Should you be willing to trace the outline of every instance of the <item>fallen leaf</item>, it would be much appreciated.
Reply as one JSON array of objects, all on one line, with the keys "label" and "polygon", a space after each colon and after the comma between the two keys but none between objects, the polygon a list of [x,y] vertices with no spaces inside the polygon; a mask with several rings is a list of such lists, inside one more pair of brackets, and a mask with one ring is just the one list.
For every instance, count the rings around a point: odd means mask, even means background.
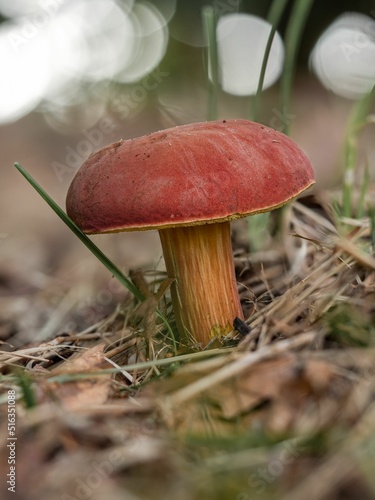
[{"label": "fallen leaf", "polygon": [[[111,384],[111,374],[103,374],[93,373],[92,377],[63,383],[55,382],[44,384],[44,393],[51,395],[62,403],[65,408],[72,410],[77,410],[104,403],[108,397]],[[57,369],[51,372],[54,376],[78,373],[84,373],[97,372],[105,368],[113,367],[105,360],[103,351],[105,344],[99,344],[85,351],[81,354],[71,360],[67,360]]]}]

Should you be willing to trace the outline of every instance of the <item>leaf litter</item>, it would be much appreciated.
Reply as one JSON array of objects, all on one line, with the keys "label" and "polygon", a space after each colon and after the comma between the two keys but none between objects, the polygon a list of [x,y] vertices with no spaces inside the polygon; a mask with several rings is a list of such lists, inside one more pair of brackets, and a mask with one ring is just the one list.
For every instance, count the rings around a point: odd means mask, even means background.
[{"label": "leaf litter", "polygon": [[[169,297],[170,282],[163,273],[135,273],[146,300],[138,308],[128,294],[122,295],[115,306],[90,316],[85,325],[73,320],[78,296],[67,289],[64,297],[52,278],[47,280],[51,295],[59,293],[55,318],[50,306],[46,312],[46,294],[35,287],[24,286],[16,293],[18,304],[13,310],[3,305],[10,301],[4,292],[0,306],[2,342],[0,356],[1,470],[6,470],[6,432],[7,390],[17,390],[17,490],[20,498],[127,498],[131,499],[266,498],[375,498],[375,485],[373,481],[375,432],[374,404],[375,384],[375,262],[370,218],[339,219],[326,195],[314,195],[292,203],[280,213],[282,230],[274,236],[271,248],[249,254],[241,223],[234,224],[233,241],[237,278],[248,329],[239,329],[202,351],[198,346],[178,346],[178,350],[155,313],[158,307],[173,322]],[[49,323],[49,336],[32,342],[25,321],[20,319],[20,309],[27,311],[33,305],[33,327],[42,330]],[[81,283],[80,298],[96,285],[91,276],[89,288]]]}]

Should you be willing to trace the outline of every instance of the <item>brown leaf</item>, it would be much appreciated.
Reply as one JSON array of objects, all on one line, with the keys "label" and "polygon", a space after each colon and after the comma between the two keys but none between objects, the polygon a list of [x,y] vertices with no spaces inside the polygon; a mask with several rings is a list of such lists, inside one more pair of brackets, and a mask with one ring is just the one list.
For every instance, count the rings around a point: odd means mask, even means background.
[{"label": "brown leaf", "polygon": [[264,427],[278,433],[283,433],[296,426],[320,428],[330,423],[340,410],[345,402],[351,389],[351,385],[346,378],[337,371],[337,367],[329,361],[318,359],[303,359],[297,354],[287,354],[277,358],[260,362],[243,372],[237,377],[229,380],[213,391],[208,391],[208,399],[221,409],[221,416],[228,420],[236,420],[240,417],[244,418],[245,426],[260,418]]},{"label": "brown leaf", "polygon": [[280,387],[290,382],[294,376],[293,356],[287,356],[261,362],[245,372],[235,379],[225,384],[220,392],[220,404],[225,418],[232,418],[249,410],[263,402],[277,398],[280,392]]},{"label": "brown leaf", "polygon": [[[111,374],[106,374],[102,375],[95,373],[89,379],[75,380],[70,382],[62,383],[55,382],[51,383],[47,382],[44,386],[44,392],[50,394],[53,398],[57,398],[65,407],[71,410],[75,410],[86,409],[91,406],[101,404],[107,400],[111,383]],[[109,368],[113,367],[104,359],[104,344],[99,344],[85,351],[71,361],[67,360],[57,369],[52,371],[53,375],[63,375],[67,374],[96,372],[104,368]]]}]

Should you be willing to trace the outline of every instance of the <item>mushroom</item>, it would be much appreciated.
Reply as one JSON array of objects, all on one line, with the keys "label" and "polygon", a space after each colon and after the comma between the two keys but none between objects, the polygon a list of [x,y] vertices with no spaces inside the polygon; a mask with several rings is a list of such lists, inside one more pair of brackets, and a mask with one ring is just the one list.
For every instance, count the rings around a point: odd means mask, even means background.
[{"label": "mushroom", "polygon": [[189,337],[204,346],[215,336],[225,335],[232,330],[234,319],[243,317],[235,276],[230,233],[230,220],[269,211],[284,205],[314,183],[313,170],[307,157],[291,139],[279,132],[260,124],[244,120],[225,120],[184,125],[156,132],[149,135],[112,144],[91,155],[81,167],[72,182],[67,195],[67,213],[85,233],[89,234],[158,229],[168,276],[174,279],[171,294],[178,329],[181,337]]}]

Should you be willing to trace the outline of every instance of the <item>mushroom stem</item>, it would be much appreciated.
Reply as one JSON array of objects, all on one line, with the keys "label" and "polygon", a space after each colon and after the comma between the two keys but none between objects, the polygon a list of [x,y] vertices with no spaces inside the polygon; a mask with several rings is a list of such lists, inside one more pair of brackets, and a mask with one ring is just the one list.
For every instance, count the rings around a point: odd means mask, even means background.
[{"label": "mushroom stem", "polygon": [[182,337],[191,337],[204,346],[215,336],[228,334],[233,328],[233,320],[237,317],[243,318],[236,282],[232,252],[229,221],[204,225],[199,225],[159,230],[168,276],[175,279],[172,289],[172,300],[178,328]]}]

